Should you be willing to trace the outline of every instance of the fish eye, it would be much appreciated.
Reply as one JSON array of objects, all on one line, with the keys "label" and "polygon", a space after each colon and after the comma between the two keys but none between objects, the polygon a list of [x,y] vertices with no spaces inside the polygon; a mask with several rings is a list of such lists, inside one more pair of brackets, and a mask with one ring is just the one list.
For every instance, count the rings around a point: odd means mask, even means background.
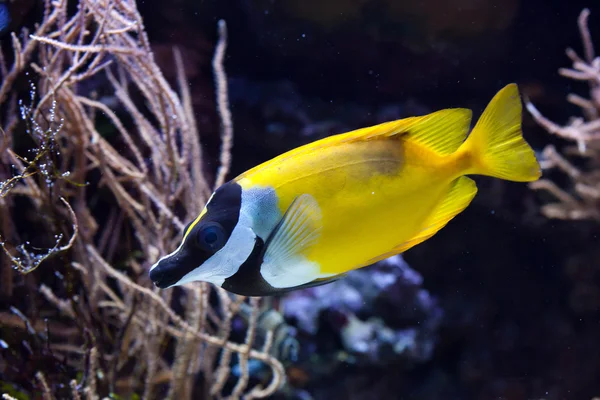
[{"label": "fish eye", "polygon": [[196,237],[198,246],[202,249],[209,252],[215,252],[224,246],[226,241],[226,235],[223,227],[219,223],[215,222],[210,222],[201,228],[198,232]]}]

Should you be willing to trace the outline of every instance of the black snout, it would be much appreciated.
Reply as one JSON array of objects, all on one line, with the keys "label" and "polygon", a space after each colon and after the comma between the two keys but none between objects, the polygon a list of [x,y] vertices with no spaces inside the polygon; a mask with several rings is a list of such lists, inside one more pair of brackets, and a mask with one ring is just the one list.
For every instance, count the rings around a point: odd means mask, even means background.
[{"label": "black snout", "polygon": [[172,266],[168,265],[170,264],[169,260],[162,260],[149,272],[149,276],[152,282],[159,288],[164,289],[173,285],[177,283],[181,277],[179,275],[181,274],[174,274]]},{"label": "black snout", "polygon": [[162,259],[158,263],[149,273],[149,277],[156,286],[162,289],[175,285],[186,275],[204,262],[203,258],[189,247],[185,245],[175,253]]}]

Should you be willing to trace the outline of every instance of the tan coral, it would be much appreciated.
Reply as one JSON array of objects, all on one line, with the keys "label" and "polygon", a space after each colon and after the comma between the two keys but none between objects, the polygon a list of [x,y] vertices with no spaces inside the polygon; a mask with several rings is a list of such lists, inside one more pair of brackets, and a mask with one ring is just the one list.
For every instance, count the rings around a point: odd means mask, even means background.
[{"label": "tan coral", "polygon": [[[573,117],[569,123],[563,126],[553,122],[541,114],[531,102],[526,103],[527,108],[536,121],[550,133],[563,138],[576,144],[559,153],[554,146],[548,145],[543,152],[542,167],[547,170],[552,168],[560,170],[568,176],[571,182],[571,188],[562,188],[547,178],[531,184],[532,189],[547,191],[558,201],[542,206],[542,212],[550,218],[571,219],[576,220],[589,219],[600,220],[600,57],[596,57],[588,26],[589,10],[585,9],[581,12],[578,22],[584,48],[584,57],[579,57],[573,49],[567,49],[567,55],[573,62],[572,68],[560,68],[559,73],[567,78],[589,83],[589,99],[570,93],[567,100],[581,108],[583,116]],[[575,165],[573,158],[583,159],[583,167]]]},{"label": "tan coral", "polygon": [[[83,286],[57,293],[49,284],[41,284],[38,300],[48,309],[55,309],[77,329],[63,329],[59,341],[48,343],[53,352],[64,355],[70,366],[82,372],[85,380],[77,382],[74,375],[54,383],[47,372],[36,375],[45,396],[59,383],[75,398],[98,398],[106,388],[126,395],[136,393],[146,399],[159,398],[158,385],[168,385],[167,399],[190,399],[199,373],[204,377],[206,394],[223,399],[223,381],[234,379],[234,391],[228,398],[257,398],[269,396],[281,386],[285,378],[283,367],[269,352],[272,334],[264,343],[255,343],[256,316],[259,301],[231,295],[207,284],[190,285],[176,290],[158,291],[146,277],[146,270],[159,256],[175,249],[185,223],[197,215],[214,186],[203,172],[203,155],[180,54],[173,52],[178,71],[179,94],[173,89],[157,66],[135,0],[79,0],[79,7],[70,14],[66,0],[46,0],[44,18],[32,34],[12,35],[15,63],[9,68],[1,56],[0,114],[2,179],[11,184],[2,186],[1,207],[3,245],[9,262],[16,264],[20,272],[40,273],[58,252],[67,264],[68,281]],[[37,216],[56,215],[61,218],[40,218],[48,235],[57,235],[56,245],[42,258],[28,247],[9,245],[18,242],[19,232],[12,212],[17,199],[29,200]],[[223,122],[221,164],[217,172],[219,184],[228,173],[233,132],[227,103],[226,80],[222,64],[225,47],[225,23],[221,23],[215,63],[219,109]],[[15,153],[13,139],[19,126],[16,80],[26,69],[34,71],[31,104],[21,106],[39,157],[32,160]],[[258,359],[270,367],[272,380],[254,387],[245,370],[237,380],[230,375],[228,360],[235,353],[243,370],[249,359]],[[231,322],[245,301],[253,309],[244,344],[230,340]],[[77,90],[82,84],[104,77],[111,99]],[[107,216],[93,207],[94,191],[103,187],[110,193]],[[17,327],[36,333],[40,322],[19,312]],[[99,131],[98,118],[101,114],[115,132],[111,138]],[[184,311],[175,311],[171,306],[174,295],[185,303]],[[3,282],[13,281],[13,270],[3,264]],[[220,302],[209,303],[209,294],[215,291]],[[174,363],[165,343],[174,343]],[[126,252],[114,250],[125,241],[129,246]],[[92,185],[87,184],[93,174],[101,178]],[[32,260],[14,253],[17,247]],[[11,164],[21,173],[11,174]],[[113,351],[106,350],[106,342],[111,343]],[[104,331],[112,334],[99,340]],[[101,375],[97,369],[109,366]],[[96,322],[102,329],[93,329]]]}]

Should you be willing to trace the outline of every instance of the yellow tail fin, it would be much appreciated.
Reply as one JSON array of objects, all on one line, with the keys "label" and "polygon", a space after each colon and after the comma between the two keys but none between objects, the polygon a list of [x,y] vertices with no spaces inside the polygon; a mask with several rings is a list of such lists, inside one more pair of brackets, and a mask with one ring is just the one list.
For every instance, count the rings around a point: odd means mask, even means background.
[{"label": "yellow tail fin", "polygon": [[497,93],[488,105],[469,136],[459,151],[467,152],[472,162],[467,174],[475,174],[486,175],[517,182],[535,181],[540,177],[541,173],[540,167],[532,149],[523,138],[521,128],[521,114],[522,108],[517,85],[509,84]]}]

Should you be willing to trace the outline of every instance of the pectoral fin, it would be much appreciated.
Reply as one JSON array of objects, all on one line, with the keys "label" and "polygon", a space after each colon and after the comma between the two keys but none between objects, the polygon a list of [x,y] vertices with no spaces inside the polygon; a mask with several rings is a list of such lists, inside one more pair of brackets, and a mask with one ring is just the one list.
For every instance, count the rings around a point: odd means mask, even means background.
[{"label": "pectoral fin", "polygon": [[289,207],[277,225],[266,240],[261,273],[265,280],[272,286],[278,288],[293,287],[305,284],[319,278],[319,265],[307,259],[306,254],[309,248],[318,242],[322,226],[322,217],[318,203],[313,197],[307,194],[303,194],[295,199]]},{"label": "pectoral fin", "polygon": [[274,293],[280,295],[292,291],[301,289],[305,289],[323,285],[331,283],[343,278],[347,275],[347,273],[339,274],[324,278],[319,278],[301,285],[281,289]]}]

